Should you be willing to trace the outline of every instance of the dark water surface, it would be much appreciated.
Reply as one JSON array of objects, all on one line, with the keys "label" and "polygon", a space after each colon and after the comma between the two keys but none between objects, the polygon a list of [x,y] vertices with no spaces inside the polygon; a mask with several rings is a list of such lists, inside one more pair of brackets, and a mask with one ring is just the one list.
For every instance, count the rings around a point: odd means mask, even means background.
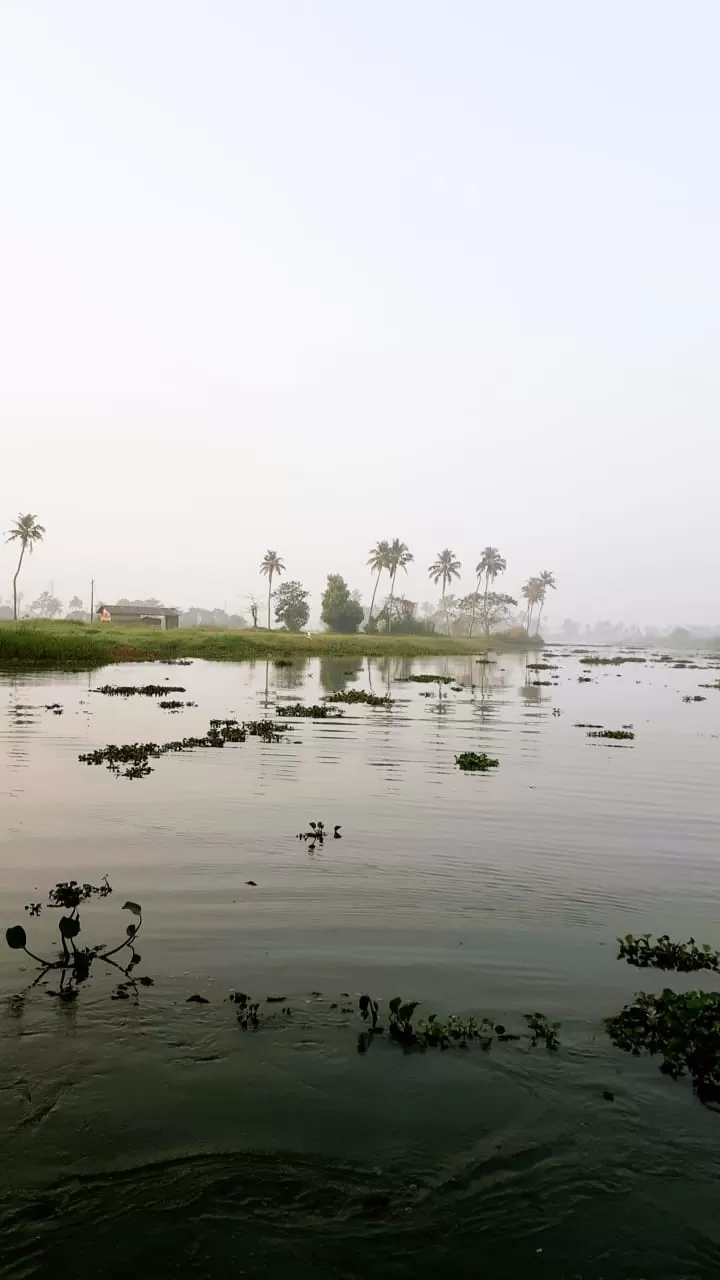
[{"label": "dark water surface", "polygon": [[[589,669],[593,683],[578,683],[580,655],[565,650],[545,657],[558,671],[528,671],[521,655],[497,655],[492,664],[446,659],[382,662],[320,659],[281,669],[263,664],[119,667],[92,674],[0,675],[0,925],[25,924],[31,948],[47,953],[58,930],[56,912],[30,920],[22,908],[60,879],[109,877],[114,893],[82,910],[84,943],[123,937],[126,897],[143,903],[142,970],[156,980],[136,1006],[109,999],[119,975],[99,965],[73,1005],[62,1005],[38,985],[20,1008],[7,998],[25,988],[38,972],[23,954],[0,948],[0,1276],[429,1276],[446,1266],[459,1276],[675,1279],[720,1275],[720,1117],[699,1104],[686,1081],[672,1083],[651,1060],[630,1058],[610,1046],[601,1023],[639,989],[660,990],[667,980],[616,961],[616,934],[648,930],[720,944],[720,691],[708,689],[703,703],[681,702],[720,671],[679,669],[660,661]],[[357,996],[420,1000],[420,1012],[488,1014],[520,1032],[523,1013],[538,1010],[563,1023],[556,1055],[522,1041],[483,1050],[411,1053],[377,1040],[364,1057],[357,1054]],[[311,703],[341,687],[391,691],[392,709],[348,706],[340,721],[292,721],[286,739],[162,757],[149,777],[134,782],[78,763],[78,754],[112,742],[161,741],[206,732],[210,717],[260,718],[289,700]],[[172,716],[149,698],[104,698],[98,685],[166,682],[184,686],[197,707]],[[288,1006],[265,1005],[258,1033],[240,1031],[227,993],[286,994]],[[343,838],[311,850],[294,836],[313,819],[342,824]],[[485,750],[501,761],[489,774],[463,775],[453,763],[462,750]],[[636,729],[633,743],[591,742],[576,721]],[[451,674],[463,690],[399,682],[413,670]],[[677,990],[701,984],[672,974]],[[210,1004],[185,1003],[196,992]]]}]

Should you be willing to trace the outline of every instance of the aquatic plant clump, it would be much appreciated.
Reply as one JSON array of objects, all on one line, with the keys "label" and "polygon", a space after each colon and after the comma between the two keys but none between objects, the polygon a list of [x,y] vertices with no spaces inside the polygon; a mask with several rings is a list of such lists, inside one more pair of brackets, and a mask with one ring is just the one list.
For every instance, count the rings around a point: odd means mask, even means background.
[{"label": "aquatic plant clump", "polygon": [[[387,1039],[400,1045],[406,1050],[448,1049],[452,1047],[467,1049],[474,1041],[487,1052],[496,1038],[499,1043],[522,1040],[522,1035],[508,1031],[503,1023],[495,1023],[486,1017],[463,1016],[452,1014],[444,1020],[434,1013],[414,1024],[413,1020],[419,1001],[403,1002],[401,997],[395,997],[388,1002]],[[359,1010],[363,1021],[371,1025],[358,1037],[358,1052],[366,1053],[374,1038],[384,1034],[384,1027],[379,1024],[379,1003],[367,994],[363,994],[359,1001]],[[524,1015],[533,1047],[542,1042],[550,1050],[555,1051],[559,1045],[558,1031],[561,1024],[550,1022],[542,1013]]]},{"label": "aquatic plant clump", "polygon": [[637,936],[630,934],[618,938],[619,948],[618,959],[624,959],[631,965],[642,968],[653,968],[667,971],[688,972],[703,971],[720,972],[720,952],[713,950],[709,944],[697,945],[693,937],[686,942],[673,942],[668,935],[660,935],[654,944],[650,933]]},{"label": "aquatic plant clump", "polygon": [[153,771],[148,761],[170,754],[197,749],[222,749],[228,743],[245,743],[247,730],[235,720],[211,720],[207,734],[201,737],[188,737],[161,745],[153,742],[118,745],[112,744],[78,756],[80,762],[96,766],[105,764],[111,773],[131,779],[143,778]]},{"label": "aquatic plant clump", "polygon": [[298,703],[284,707],[276,706],[276,714],[288,717],[299,718],[324,719],[329,717],[343,715],[342,709],[325,704],[321,705],[317,704],[309,706]]},{"label": "aquatic plant clump", "polygon": [[592,730],[587,733],[587,738],[618,740],[634,740],[635,734],[633,731],[624,729],[617,730],[602,729],[598,730]]},{"label": "aquatic plant clump", "polygon": [[450,676],[402,676],[398,678],[398,684],[405,685],[450,685],[454,684],[454,677]]},{"label": "aquatic plant clump", "polygon": [[162,685],[154,685],[150,684],[143,686],[117,686],[109,685],[99,686],[94,692],[108,696],[116,696],[127,697],[136,696],[163,697],[168,694],[185,693],[185,688],[166,684]]},{"label": "aquatic plant clump", "polygon": [[499,766],[499,760],[491,757],[485,753],[477,753],[468,751],[455,756],[455,763],[461,770],[468,771],[486,771]]},{"label": "aquatic plant clump", "polygon": [[393,705],[393,700],[389,695],[383,696],[360,690],[350,690],[326,696],[325,701],[331,703],[340,703],[351,704],[360,703],[376,707],[383,707],[388,708]]},{"label": "aquatic plant clump", "polygon": [[309,847],[309,852],[314,852],[316,845],[322,846],[327,838],[341,839],[341,824],[335,824],[332,833],[332,837],[322,821],[310,821],[308,830],[297,833],[296,839],[306,841]]},{"label": "aquatic plant clump", "polygon": [[[46,906],[68,912],[60,917],[58,924],[61,952],[48,960],[28,949],[25,929],[19,925],[6,929],[6,943],[13,950],[21,950],[40,966],[40,972],[29,986],[28,990],[44,981],[51,972],[60,972],[59,988],[47,991],[65,1002],[76,1001],[79,986],[89,978],[93,963],[99,960],[119,970],[125,981],[118,983],[111,997],[114,1001],[129,999],[131,990],[137,1003],[139,993],[138,985],[153,985],[153,980],[146,976],[135,978],[132,971],[142,959],[134,946],[143,922],[141,905],[127,900],[122,907],[134,917],[134,921],[126,926],[124,939],[118,945],[98,944],[79,948],[76,941],[81,932],[80,906],[93,898],[104,899],[113,891],[105,876],[99,886],[72,880],[58,883],[49,892]],[[124,965],[111,958],[129,949],[130,955]],[[40,915],[41,903],[28,904],[31,915]],[[24,1002],[25,992],[14,998],[16,1008]]]},{"label": "aquatic plant clump", "polygon": [[645,664],[647,661],[647,657],[635,656],[618,655],[612,657],[590,656],[581,658],[582,665],[592,665],[615,666],[631,663]]},{"label": "aquatic plant clump", "polygon": [[271,720],[268,719],[260,721],[253,721],[243,722],[243,728],[249,736],[258,737],[264,742],[273,743],[280,742],[287,731],[287,726],[281,723],[277,723]]},{"label": "aquatic plant clump", "polygon": [[173,712],[177,712],[187,707],[194,707],[198,704],[192,701],[172,700],[162,700],[157,704],[160,708]]},{"label": "aquatic plant clump", "polygon": [[703,695],[684,695],[682,699],[683,703],[693,703],[702,702],[708,699]]},{"label": "aquatic plant clump", "polygon": [[625,1006],[620,1013],[605,1019],[606,1030],[612,1042],[619,1048],[636,1056],[645,1053],[662,1056],[660,1070],[676,1080],[688,1073],[701,1102],[720,1104],[720,992],[692,991],[680,994],[666,988],[660,995],[642,992],[636,993],[633,1002]]}]

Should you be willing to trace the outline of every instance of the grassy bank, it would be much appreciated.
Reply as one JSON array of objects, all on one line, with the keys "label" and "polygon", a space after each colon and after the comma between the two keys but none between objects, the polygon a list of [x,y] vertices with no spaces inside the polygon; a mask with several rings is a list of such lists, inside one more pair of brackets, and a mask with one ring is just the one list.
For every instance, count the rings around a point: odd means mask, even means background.
[{"label": "grassy bank", "polygon": [[447,637],[315,634],[311,636],[264,630],[235,631],[212,628],[186,628],[168,631],[114,627],[110,624],[86,624],[74,622],[0,622],[0,668],[86,668],[121,662],[159,661],[180,657],[233,661],[316,656],[427,656],[477,653],[489,648],[504,650],[521,650],[538,646],[542,641],[519,634],[493,636],[491,645],[483,637],[467,640]]}]

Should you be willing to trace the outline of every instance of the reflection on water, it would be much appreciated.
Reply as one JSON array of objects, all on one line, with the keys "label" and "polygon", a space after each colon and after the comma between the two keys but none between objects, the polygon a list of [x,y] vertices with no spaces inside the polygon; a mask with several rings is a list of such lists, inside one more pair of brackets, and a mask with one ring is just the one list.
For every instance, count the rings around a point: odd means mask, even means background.
[{"label": "reflection on water", "polygon": [[[0,1119],[4,1159],[0,1176],[0,1274],[15,1277],[79,1274],[76,1259],[92,1240],[94,1272],[104,1275],[288,1276],[431,1275],[449,1264],[462,1276],[703,1277],[718,1274],[720,1235],[716,1205],[718,1119],[648,1062],[612,1050],[600,1022],[641,986],[662,986],[615,961],[616,934],[652,930],[719,943],[717,769],[720,694],[689,706],[681,698],[712,676],[663,664],[595,669],[591,684],[579,684],[579,656],[565,651],[552,659],[559,671],[537,672],[520,654],[477,659],[356,659],[154,667],[147,681],[180,683],[197,706],[170,718],[150,698],[105,698],[93,691],[101,683],[138,683],[133,667],[90,674],[0,678],[1,787],[0,880],[3,926],[22,922],[42,952],[58,923],[50,911],[31,921],[22,909],[60,879],[110,877],[113,897],[82,912],[85,945],[111,935],[126,897],[143,902],[143,968],[156,979],[134,1008],[109,1000],[116,978],[98,973],[66,1009],[36,988],[22,1007],[5,1003],[0,1018]],[[363,1058],[356,1053],[357,1016],[342,1011],[362,993],[421,1001],[421,1011],[486,1013],[515,1027],[528,1010],[539,1009],[563,1023],[557,1056],[512,1043],[495,1050],[405,1055],[382,1042]],[[345,687],[391,694],[392,708],[349,705],[336,721],[292,721],[282,741],[163,756],[148,779],[131,782],[78,763],[78,755],[111,742],[156,741],[204,733],[211,717],[258,718],[289,701],[314,702]],[[292,1014],[270,1005],[257,1035],[240,1031],[227,995],[240,988],[260,999],[281,991]],[[0,992],[5,998],[33,979],[32,963],[5,949],[0,954]],[[462,750],[486,751],[501,762],[491,775],[463,775],[453,763]],[[342,839],[310,848],[294,838],[311,820],[342,824]],[[631,744],[591,741],[577,724],[636,725]],[[451,676],[456,688],[405,682],[417,671]]]}]

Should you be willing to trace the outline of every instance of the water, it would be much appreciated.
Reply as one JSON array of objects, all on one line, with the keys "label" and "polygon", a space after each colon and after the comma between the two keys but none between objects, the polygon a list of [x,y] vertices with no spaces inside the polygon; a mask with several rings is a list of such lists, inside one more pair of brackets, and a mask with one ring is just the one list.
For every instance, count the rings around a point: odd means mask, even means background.
[{"label": "water", "polygon": [[[578,683],[580,655],[564,650],[546,658],[558,671],[529,671],[520,655],[496,655],[494,663],[441,659],[408,662],[310,661],[279,669],[266,664],[117,667],[94,673],[0,677],[0,898],[3,926],[23,922],[32,948],[46,951],[58,925],[54,912],[31,920],[22,908],[62,878],[111,879],[113,895],[82,910],[84,942],[123,937],[126,897],[144,905],[141,966],[155,981],[136,1006],[109,1000],[119,974],[100,966],[71,1007],[34,988],[19,1013],[6,999],[37,974],[21,953],[0,949],[0,1133],[0,1276],[81,1275],[88,1246],[96,1276],[204,1276],[429,1276],[450,1265],[462,1277],[716,1277],[720,1263],[718,1116],[696,1102],[687,1083],[668,1081],[650,1060],[632,1059],[610,1046],[601,1023],[639,988],[661,989],[663,976],[637,972],[616,961],[616,934],[649,930],[719,943],[718,806],[720,691],[688,706],[681,697],[720,675],[657,662],[590,668],[593,684]],[[382,1041],[357,1055],[357,995],[421,1000],[421,1012],[483,1012],[521,1031],[523,1013],[537,1009],[562,1022],[560,1052],[518,1044],[410,1055]],[[210,717],[260,718],[289,700],[311,702],[343,686],[392,693],[391,710],[349,705],[340,721],[293,721],[287,739],[163,757],[146,780],[130,781],[78,763],[78,754],[110,742],[161,741],[206,731]],[[146,698],[103,698],[97,685],[165,682],[184,686],[197,707],[173,716]],[[267,1005],[257,1035],[238,1030],[229,990],[286,995],[288,1006]],[[342,824],[342,838],[312,850],[294,836],[316,819]],[[469,776],[455,769],[454,754],[469,748],[498,757],[499,769]],[[636,729],[630,744],[590,741],[578,721]],[[453,675],[462,690],[399,682],[413,670]],[[673,987],[700,985],[673,974]],[[210,1004],[185,1003],[196,992]]]}]

